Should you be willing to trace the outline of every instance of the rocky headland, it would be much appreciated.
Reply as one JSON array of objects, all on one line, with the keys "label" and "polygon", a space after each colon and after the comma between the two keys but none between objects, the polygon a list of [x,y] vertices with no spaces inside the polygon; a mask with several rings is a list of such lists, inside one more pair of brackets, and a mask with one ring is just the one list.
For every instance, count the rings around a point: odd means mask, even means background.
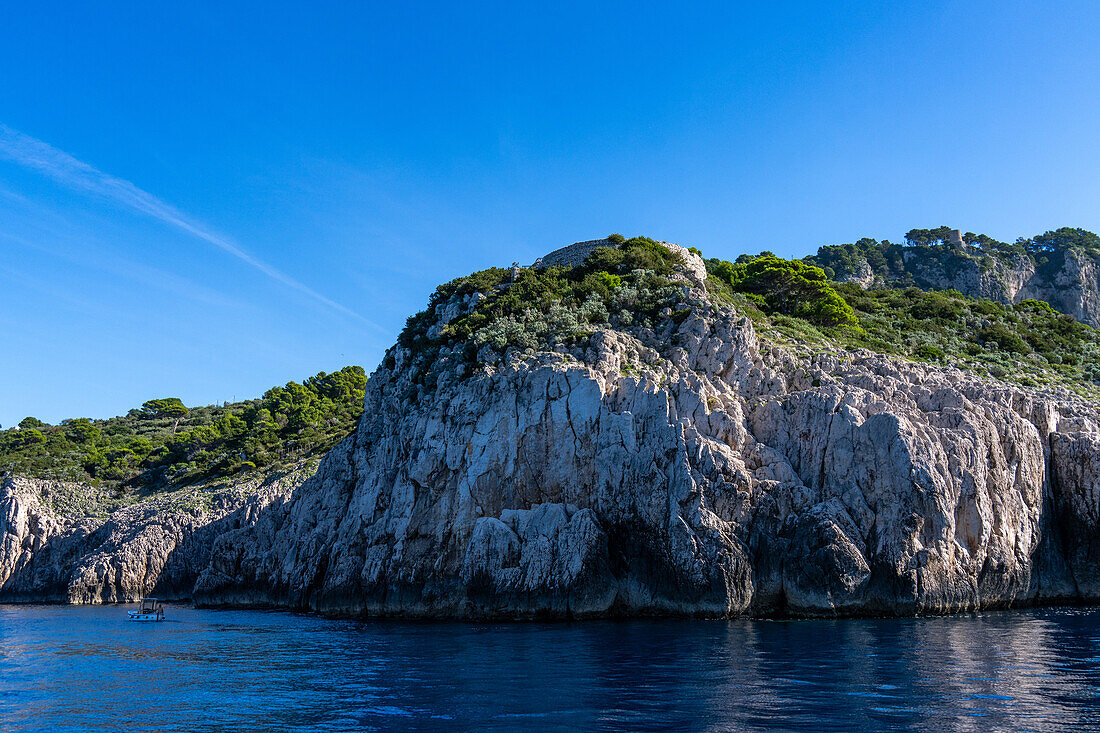
[{"label": "rocky headland", "polygon": [[[749,316],[753,303],[717,298],[714,276],[698,254],[673,245],[630,241],[600,250],[583,272],[522,269],[464,278],[441,289],[369,378],[359,426],[311,469],[265,484],[257,479],[200,491],[202,501],[160,495],[97,515],[95,498],[60,505],[50,497],[95,491],[7,477],[0,492],[0,600],[117,601],[154,593],[208,605],[264,605],[338,614],[436,618],[579,618],[644,615],[734,616],[908,615],[1100,599],[1100,403],[1057,383],[1029,387],[951,366],[783,336]],[[535,285],[558,287],[540,308],[523,308]]]}]

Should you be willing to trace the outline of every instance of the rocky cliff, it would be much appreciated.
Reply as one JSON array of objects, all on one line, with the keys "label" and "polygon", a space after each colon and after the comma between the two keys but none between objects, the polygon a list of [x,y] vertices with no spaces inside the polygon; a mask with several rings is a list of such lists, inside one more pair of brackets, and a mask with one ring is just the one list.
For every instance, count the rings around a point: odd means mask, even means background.
[{"label": "rocky cliff", "polygon": [[[619,615],[803,615],[940,613],[1048,602],[1100,601],[1100,406],[1063,388],[1030,388],[874,353],[774,339],[707,291],[703,261],[683,248],[662,244],[678,263],[670,281],[628,266],[582,274],[590,294],[572,311],[547,294],[547,311],[524,310],[509,321],[494,304],[538,292],[523,276],[565,288],[552,270],[538,275],[495,272],[440,291],[427,312],[409,320],[418,335],[393,347],[367,383],[365,410],[356,431],[333,449],[316,469],[273,481],[177,489],[122,506],[94,489],[6,478],[0,490],[0,600],[123,601],[151,593],[213,605],[271,605],[336,614],[476,618],[580,618]],[[641,242],[634,257],[659,267],[650,243]]]},{"label": "rocky cliff", "polygon": [[[539,352],[481,350],[471,366],[458,346],[433,351],[428,389],[423,362],[407,348],[395,347],[368,382],[365,413],[356,432],[333,450],[289,501],[269,507],[249,526],[220,535],[194,592],[200,604],[272,604],[332,613],[433,617],[583,617],[644,614],[777,615],[941,613],[1043,602],[1097,601],[1100,482],[1100,408],[1064,390],[1033,390],[880,355],[763,341],[749,320],[707,298],[694,256],[681,252],[691,267],[682,269],[680,300],[649,325],[617,325],[596,330],[586,342]],[[434,305],[435,327],[472,307],[468,293]]]},{"label": "rocky cliff", "polygon": [[[855,282],[865,289],[912,285],[927,290],[956,290],[965,295],[1012,304],[1031,298],[1047,302],[1059,311],[1095,327],[1100,327],[1100,253],[1073,246],[1063,246],[1040,252],[1022,250],[1014,254],[1002,251],[993,254],[976,246],[937,244],[913,246],[892,245],[888,242],[862,240],[858,244],[823,247],[811,260],[824,267],[829,267],[838,282]],[[1000,245],[1010,251],[1010,245]]]},{"label": "rocky cliff", "polygon": [[940,290],[954,289],[966,295],[1012,304],[1030,298],[1048,302],[1056,309],[1094,327],[1100,326],[1100,265],[1094,257],[1082,251],[1067,250],[1046,267],[1038,268],[1030,257],[1020,256],[1008,261],[991,260],[984,263],[978,259],[960,259],[956,267],[944,267],[937,263],[924,262],[912,253],[907,259],[912,265],[913,282],[920,288]]},{"label": "rocky cliff", "polygon": [[132,601],[150,595],[172,600],[189,599],[198,574],[207,566],[215,537],[253,522],[274,502],[284,500],[310,471],[304,467],[281,477],[254,477],[238,483],[192,486],[124,500],[110,492],[86,485],[6,476],[0,482],[0,602],[50,602],[91,603]]}]

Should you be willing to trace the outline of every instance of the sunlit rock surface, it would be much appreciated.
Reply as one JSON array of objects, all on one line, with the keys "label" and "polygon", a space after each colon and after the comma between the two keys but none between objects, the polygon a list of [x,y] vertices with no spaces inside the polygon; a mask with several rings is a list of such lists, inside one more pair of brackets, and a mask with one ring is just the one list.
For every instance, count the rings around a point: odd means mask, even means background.
[{"label": "sunlit rock surface", "polygon": [[693,312],[678,324],[668,320],[660,331],[620,329],[596,332],[587,348],[488,360],[467,377],[457,359],[450,374],[445,351],[436,388],[418,389],[407,352],[395,348],[368,382],[366,411],[357,431],[329,454],[316,476],[250,526],[220,536],[194,593],[205,604],[264,603],[334,613],[437,617],[578,617],[655,614],[728,615],[799,615],[940,613],[1041,602],[1097,600],[1100,483],[1100,411],[1066,390],[1043,392],[874,354],[763,345],[747,318],[709,304],[693,279],[685,281],[683,306]]},{"label": "sunlit rock surface", "polygon": [[[430,384],[411,352],[394,346],[367,383],[366,408],[357,430],[329,453],[318,468],[271,481],[175,490],[118,506],[97,490],[7,477],[0,488],[0,600],[118,601],[153,593],[213,605],[272,605],[337,614],[485,618],[578,618],[621,615],[802,615],[942,613],[1045,602],[1092,602],[1100,593],[1100,408],[1064,389],[1032,389],[863,351],[779,345],[761,339],[748,319],[707,299],[703,261],[679,247],[681,300],[650,328],[629,325],[599,330],[575,348],[499,354],[484,346],[473,364],[460,346],[433,355]],[[481,295],[456,296],[435,306],[433,332],[476,307]]]}]

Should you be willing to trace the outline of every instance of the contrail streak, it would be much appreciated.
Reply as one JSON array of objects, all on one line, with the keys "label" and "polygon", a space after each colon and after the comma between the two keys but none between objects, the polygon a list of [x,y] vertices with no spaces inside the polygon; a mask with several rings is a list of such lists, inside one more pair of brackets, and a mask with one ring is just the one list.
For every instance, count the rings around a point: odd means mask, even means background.
[{"label": "contrail streak", "polygon": [[106,198],[181,229],[238,258],[275,280],[316,300],[333,309],[374,326],[378,326],[352,310],[324,296],[243,250],[227,238],[209,230],[188,217],[178,209],[127,181],[107,174],[42,141],[29,136],[0,123],[0,155],[23,166],[39,172],[65,186],[97,196]]}]

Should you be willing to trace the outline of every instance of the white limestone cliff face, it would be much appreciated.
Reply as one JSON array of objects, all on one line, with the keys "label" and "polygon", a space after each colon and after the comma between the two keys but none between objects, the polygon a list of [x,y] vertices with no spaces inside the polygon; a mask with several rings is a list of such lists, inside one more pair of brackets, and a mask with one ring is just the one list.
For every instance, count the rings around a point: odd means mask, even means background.
[{"label": "white limestone cliff face", "polygon": [[1057,496],[1056,519],[1065,537],[1065,555],[1072,573],[1072,581],[1079,597],[1092,598],[1100,597],[1100,533],[1096,532],[1100,524],[1100,435],[1093,432],[1071,432],[1052,434],[1053,475],[1061,490]]},{"label": "white limestone cliff face", "polygon": [[314,477],[247,527],[220,535],[194,596],[202,604],[272,604],[332,613],[436,617],[582,617],[637,614],[777,615],[941,613],[1048,601],[1098,600],[1100,556],[1091,539],[1100,527],[1100,409],[1066,391],[1042,392],[864,352],[820,351],[763,344],[746,318],[711,306],[700,291],[684,289],[692,314],[678,324],[667,318],[660,331],[599,330],[585,349],[509,357],[481,365],[472,377],[446,349],[438,355],[439,378],[433,391],[418,386],[409,353],[395,348],[368,382],[366,410],[357,431],[329,454]]},{"label": "white limestone cliff face", "polygon": [[215,536],[253,521],[273,502],[284,499],[305,477],[295,474],[265,483],[255,479],[231,486],[199,487],[174,490],[123,505],[103,490],[83,485],[5,476],[0,483],[0,602],[49,602],[92,603],[132,601],[153,594],[168,599],[189,599],[198,574],[207,566]]},{"label": "white limestone cliff face", "polygon": [[872,287],[875,283],[875,272],[865,260],[861,260],[855,269],[853,273],[842,274],[837,277],[837,282],[848,283],[855,283],[865,290]]},{"label": "white limestone cliff face", "polygon": [[1056,309],[1094,327],[1100,327],[1100,264],[1092,257],[1077,251],[1069,251],[1060,266],[1050,274],[1042,273],[1030,277],[1015,295],[1014,303],[1029,297],[1047,301]]},{"label": "white limestone cliff face", "polygon": [[[989,259],[983,265],[973,258],[955,257],[947,260],[929,259],[923,249],[911,248],[904,252],[907,274],[918,287],[937,290],[953,289],[971,297],[991,299],[1010,305],[1031,298],[1048,302],[1056,309],[1094,327],[1100,327],[1100,265],[1095,257],[1078,250],[1069,250],[1052,265],[1038,269],[1031,258],[1022,255],[1009,262]],[[856,283],[865,289],[873,287],[895,287],[896,283],[882,281],[865,260],[857,262],[854,272],[838,274],[839,281]]]},{"label": "white limestone cliff face", "polygon": [[[1031,389],[862,351],[779,345],[760,338],[749,319],[707,300],[703,260],[678,247],[683,262],[669,306],[650,328],[642,318],[599,329],[580,346],[500,355],[484,344],[471,365],[465,343],[434,352],[427,366],[406,348],[394,347],[367,383],[365,411],[356,431],[333,449],[309,479],[307,469],[278,481],[171,490],[126,505],[93,488],[6,477],[0,485],[0,601],[111,602],[154,594],[212,605],[270,605],[348,615],[490,618],[579,618],[621,615],[805,615],[941,613],[1048,602],[1100,600],[1100,406],[1064,390]],[[436,304],[428,338],[476,307],[483,296],[473,292]]]}]

